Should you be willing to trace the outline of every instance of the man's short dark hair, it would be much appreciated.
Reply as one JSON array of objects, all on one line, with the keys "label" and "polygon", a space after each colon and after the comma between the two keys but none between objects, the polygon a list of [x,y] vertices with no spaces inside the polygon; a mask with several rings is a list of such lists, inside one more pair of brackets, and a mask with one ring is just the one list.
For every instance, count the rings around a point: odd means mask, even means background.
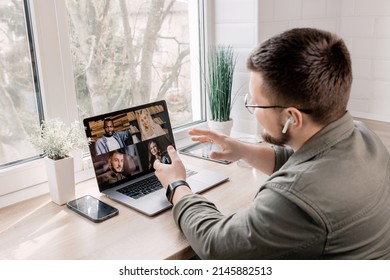
[{"label": "man's short dark hair", "polygon": [[295,28],[282,33],[267,40],[254,50],[248,59],[247,66],[252,71],[261,73],[264,81],[263,91],[274,105],[293,106],[312,110],[311,116],[314,121],[322,124],[326,124],[342,116],[346,110],[352,83],[352,71],[350,55],[342,39],[332,33],[312,28]]},{"label": "man's short dark hair", "polygon": [[105,118],[103,121],[103,125],[105,128],[106,124],[106,123],[111,122],[113,123],[113,120],[110,118]]},{"label": "man's short dark hair", "polygon": [[110,159],[116,154],[118,154],[124,156],[126,153],[121,149],[117,150],[115,150],[111,152],[110,153],[110,157],[109,155]]}]

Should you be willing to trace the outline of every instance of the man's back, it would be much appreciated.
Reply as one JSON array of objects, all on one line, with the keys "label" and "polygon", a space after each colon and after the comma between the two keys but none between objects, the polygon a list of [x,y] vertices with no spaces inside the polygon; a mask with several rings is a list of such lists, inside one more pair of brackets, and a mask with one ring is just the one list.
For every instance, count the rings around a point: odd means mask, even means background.
[{"label": "man's back", "polygon": [[[221,215],[216,207],[205,198],[191,194],[191,190],[184,187],[174,197],[174,217],[193,248],[201,258],[280,259],[363,259],[390,258],[390,194],[389,153],[377,137],[365,128],[355,125],[350,114],[346,113],[353,80],[351,58],[346,45],[340,37],[327,31],[310,28],[294,28],[269,38],[252,51],[247,61],[247,65],[250,71],[249,92],[245,100],[245,105],[263,127],[262,137],[268,143],[279,145],[273,149],[266,145],[247,145],[205,130],[194,129],[190,133],[196,141],[211,141],[221,146],[221,151],[211,153],[211,158],[233,160],[241,159],[261,172],[272,175],[261,187],[253,202],[230,216]],[[176,159],[168,166],[157,163],[155,167],[158,178],[167,185],[179,177],[164,174],[182,174],[183,170],[180,160]],[[292,149],[278,147],[286,145]],[[171,149],[171,157],[176,155]]]},{"label": "man's back", "polygon": [[323,250],[323,258],[330,259],[374,259],[381,258],[390,259],[390,155],[378,137],[361,124],[357,123],[353,125],[351,117],[347,116],[329,126],[319,133],[292,156],[281,169],[272,176],[270,181],[278,182],[278,174],[287,172],[298,179],[290,184],[283,184],[284,192],[288,187],[288,193],[294,195],[288,199],[295,203],[313,218],[327,233]]}]

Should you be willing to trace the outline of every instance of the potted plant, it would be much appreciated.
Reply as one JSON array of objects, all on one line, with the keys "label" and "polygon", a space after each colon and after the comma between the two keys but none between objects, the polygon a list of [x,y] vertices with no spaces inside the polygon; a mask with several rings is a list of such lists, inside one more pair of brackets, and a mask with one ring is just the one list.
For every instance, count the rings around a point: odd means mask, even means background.
[{"label": "potted plant", "polygon": [[211,114],[211,118],[209,118],[209,125],[210,129],[229,135],[233,124],[233,122],[230,115],[233,103],[232,90],[233,78],[237,57],[232,46],[216,45],[218,46],[210,46],[208,54],[208,71],[207,88],[210,112]]},{"label": "potted plant", "polygon": [[85,146],[87,141],[78,122],[74,122],[69,126],[57,119],[43,121],[40,126],[35,127],[34,132],[30,135],[29,140],[42,155],[46,157],[46,164],[48,179],[50,193],[52,201],[57,204],[62,205],[75,198],[74,159],[69,155],[72,151]]}]

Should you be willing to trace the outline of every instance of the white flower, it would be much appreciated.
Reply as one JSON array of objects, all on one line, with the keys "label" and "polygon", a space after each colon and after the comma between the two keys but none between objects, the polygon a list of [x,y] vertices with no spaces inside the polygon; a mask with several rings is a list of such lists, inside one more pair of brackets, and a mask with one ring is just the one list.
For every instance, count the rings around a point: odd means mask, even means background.
[{"label": "white flower", "polygon": [[78,122],[77,121],[73,122],[70,126],[66,126],[63,122],[57,119],[43,121],[41,125],[37,127],[35,133],[29,137],[30,142],[42,153],[48,157],[54,160],[62,159],[68,157],[69,157],[70,152],[76,149],[84,147],[88,143],[86,138]]}]

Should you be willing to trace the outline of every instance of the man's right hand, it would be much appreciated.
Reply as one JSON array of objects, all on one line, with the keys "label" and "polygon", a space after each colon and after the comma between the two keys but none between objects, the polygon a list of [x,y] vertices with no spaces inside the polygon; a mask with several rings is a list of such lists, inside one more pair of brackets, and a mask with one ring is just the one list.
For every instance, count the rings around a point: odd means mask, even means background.
[{"label": "man's right hand", "polygon": [[213,151],[209,154],[211,159],[222,160],[227,160],[233,162],[239,160],[242,156],[240,152],[240,147],[242,147],[243,143],[236,140],[228,136],[214,132],[214,131],[199,129],[192,129],[188,132],[192,137],[192,141],[204,143],[210,142],[221,147],[219,151]]}]

